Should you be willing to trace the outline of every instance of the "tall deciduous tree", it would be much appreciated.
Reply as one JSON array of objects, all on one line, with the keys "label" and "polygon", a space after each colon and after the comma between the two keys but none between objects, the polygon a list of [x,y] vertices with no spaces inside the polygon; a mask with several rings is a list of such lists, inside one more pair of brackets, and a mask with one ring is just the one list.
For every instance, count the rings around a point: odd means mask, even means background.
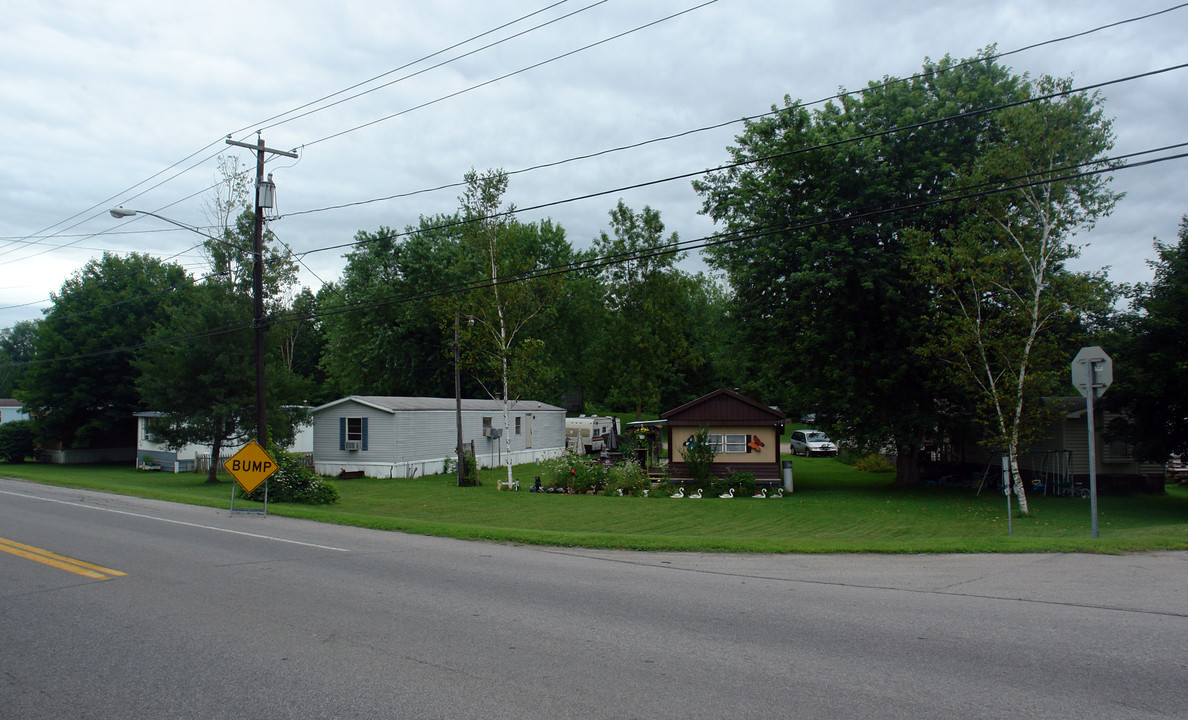
[{"label": "tall deciduous tree", "polygon": [[710,263],[725,271],[734,299],[733,315],[740,321],[738,354],[750,354],[747,367],[761,368],[772,384],[764,397],[790,408],[814,409],[845,437],[881,443],[892,440],[897,449],[897,484],[918,483],[918,452],[926,433],[936,426],[938,400],[945,383],[917,353],[929,340],[923,324],[932,298],[928,282],[904,269],[910,249],[904,232],[910,228],[932,235],[956,224],[958,208],[934,202],[961,177],[999,136],[990,113],[938,121],[1026,97],[1025,81],[985,56],[963,63],[927,61],[920,77],[902,81],[891,78],[812,112],[786,98],[784,106],[761,120],[749,121],[730,152],[735,164],[694,184],[704,198],[704,212],[723,225],[722,242],[708,252]]},{"label": "tall deciduous tree", "polygon": [[18,322],[11,327],[0,330],[0,397],[13,397],[14,390],[20,386],[20,380],[28,363],[35,359],[35,344],[40,320],[26,320]]},{"label": "tall deciduous tree", "polygon": [[1106,399],[1121,409],[1128,420],[1127,434],[1141,457],[1147,460],[1164,462],[1170,453],[1188,453],[1188,214],[1181,221],[1177,241],[1173,244],[1155,241],[1156,258],[1151,264],[1155,272],[1153,282],[1138,289],[1126,332],[1120,333],[1118,350],[1114,356],[1118,381]]},{"label": "tall deciduous tree", "polygon": [[680,301],[690,285],[675,266],[684,255],[678,252],[678,234],[663,235],[665,228],[658,212],[647,206],[637,214],[621,200],[610,213],[611,236],[603,231],[594,243],[594,249],[602,257],[611,259],[602,272],[606,306],[611,313],[602,351],[605,357],[614,359],[614,370],[604,377],[608,399],[613,404],[632,407],[638,420],[645,410],[656,411],[663,389],[675,373],[678,358],[688,356],[688,316],[678,311]]},{"label": "tall deciduous tree", "polygon": [[123,257],[108,253],[91,261],[64,283],[37,329],[35,362],[27,367],[16,395],[25,403],[43,447],[58,445],[64,448],[124,446],[133,442],[134,424],[133,413],[141,409],[136,383],[139,373],[134,364],[135,352],[176,301],[178,291],[188,287],[190,280],[182,268],[136,252]]},{"label": "tall deciduous tree", "polygon": [[442,354],[452,343],[452,313],[447,337],[434,298],[444,289],[457,287],[464,275],[459,263],[458,218],[452,214],[421,218],[418,225],[400,233],[386,227],[356,234],[356,247],[349,253],[341,280],[319,292],[319,308],[326,339],[326,348],[322,363],[332,385],[342,394],[417,395],[444,397],[453,396],[453,369],[442,361]]}]

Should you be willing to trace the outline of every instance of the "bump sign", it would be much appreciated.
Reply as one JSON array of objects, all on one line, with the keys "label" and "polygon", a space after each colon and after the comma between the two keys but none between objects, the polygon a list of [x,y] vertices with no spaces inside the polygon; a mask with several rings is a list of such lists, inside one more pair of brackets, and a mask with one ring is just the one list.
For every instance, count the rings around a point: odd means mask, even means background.
[{"label": "bump sign", "polygon": [[224,467],[235,479],[244,490],[250,493],[269,477],[277,471],[278,467],[276,463],[269,455],[256,441],[253,440],[224,463]]}]

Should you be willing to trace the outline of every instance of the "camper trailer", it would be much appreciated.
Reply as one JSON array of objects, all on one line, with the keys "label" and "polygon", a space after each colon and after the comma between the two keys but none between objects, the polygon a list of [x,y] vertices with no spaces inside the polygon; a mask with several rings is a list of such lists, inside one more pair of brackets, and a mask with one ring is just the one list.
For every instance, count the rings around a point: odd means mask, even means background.
[{"label": "camper trailer", "polygon": [[581,415],[577,417],[569,417],[565,418],[566,448],[569,452],[580,454],[600,453],[604,450],[617,450],[617,418],[607,416]]}]

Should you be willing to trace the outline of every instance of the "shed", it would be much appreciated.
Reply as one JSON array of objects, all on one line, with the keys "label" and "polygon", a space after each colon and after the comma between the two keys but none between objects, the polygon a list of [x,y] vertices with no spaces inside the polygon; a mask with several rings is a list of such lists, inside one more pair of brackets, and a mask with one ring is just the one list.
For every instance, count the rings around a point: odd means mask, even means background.
[{"label": "shed", "polygon": [[[361,472],[370,477],[412,477],[445,472],[445,462],[457,460],[457,406],[454,398],[371,396],[349,396],[315,408],[313,414],[315,467],[321,475],[335,475],[345,472]],[[508,432],[510,451],[503,436],[503,401],[465,399],[460,402],[464,445],[473,448],[479,467],[495,467],[503,464],[509,453],[513,464],[521,464],[560,456],[565,448],[565,409],[536,401],[522,400],[511,403]]]},{"label": "shed", "polygon": [[727,389],[721,389],[661,414],[666,430],[670,478],[677,481],[689,479],[691,474],[680,453],[686,442],[704,428],[708,432],[710,443],[716,448],[713,470],[715,475],[724,476],[737,472],[751,472],[759,482],[771,483],[781,480],[780,441],[786,419],[785,413]]}]

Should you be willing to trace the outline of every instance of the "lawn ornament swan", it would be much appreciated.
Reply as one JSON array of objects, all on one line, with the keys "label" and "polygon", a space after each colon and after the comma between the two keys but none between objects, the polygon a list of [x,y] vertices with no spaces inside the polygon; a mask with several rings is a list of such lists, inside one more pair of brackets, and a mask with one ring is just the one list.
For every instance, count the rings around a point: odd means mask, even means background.
[{"label": "lawn ornament swan", "polygon": [[734,489],[730,488],[727,492],[719,495],[719,498],[726,499],[732,499],[734,496]]},{"label": "lawn ornament swan", "polygon": [[683,486],[675,493],[670,495],[671,498],[678,499],[684,498],[685,496]]},{"label": "lawn ornament swan", "polygon": [[698,488],[696,491],[689,495],[689,499],[701,499],[703,495],[702,494],[702,489]]}]

